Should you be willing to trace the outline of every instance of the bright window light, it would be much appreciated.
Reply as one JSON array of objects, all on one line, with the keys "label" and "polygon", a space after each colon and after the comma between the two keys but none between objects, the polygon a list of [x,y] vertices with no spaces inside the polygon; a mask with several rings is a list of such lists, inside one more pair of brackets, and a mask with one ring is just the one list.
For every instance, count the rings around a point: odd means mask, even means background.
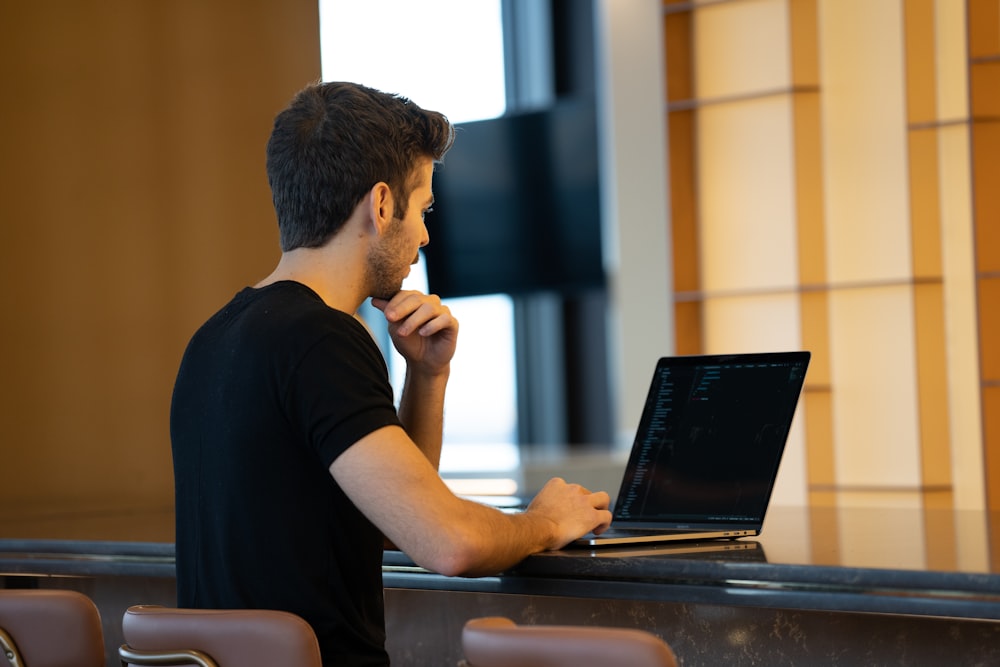
[{"label": "bright window light", "polygon": [[[409,98],[422,107],[443,113],[454,123],[497,117],[503,113],[506,105],[500,0],[319,0],[323,80],[352,81]],[[461,323],[458,351],[452,365],[445,410],[445,440],[440,469],[443,474],[477,473],[498,474],[518,467],[513,305],[508,295],[452,299],[446,302]],[[392,349],[388,354],[393,385],[398,395],[403,383],[404,363]],[[403,288],[427,291],[426,275],[422,262],[414,266]]]},{"label": "bright window light", "polygon": [[505,91],[500,0],[320,0],[320,9],[323,79],[352,81],[410,98],[422,107],[442,112],[454,123],[500,116],[505,110]]}]

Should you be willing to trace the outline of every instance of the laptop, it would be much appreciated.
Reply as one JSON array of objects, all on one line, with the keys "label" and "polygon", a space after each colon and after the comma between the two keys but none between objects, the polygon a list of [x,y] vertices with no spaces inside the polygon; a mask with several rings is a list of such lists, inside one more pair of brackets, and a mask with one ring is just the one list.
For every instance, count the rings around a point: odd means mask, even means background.
[{"label": "laptop", "polygon": [[[744,561],[766,563],[767,559],[762,545],[758,542],[750,540],[712,540],[708,541],[682,541],[666,543],[631,546],[627,544],[618,546],[618,548],[592,548],[587,554],[594,558],[623,558],[654,557],[663,558],[682,557],[686,560],[705,560]],[[583,554],[583,550],[573,552]]]},{"label": "laptop", "polygon": [[579,548],[691,540],[729,539],[760,534],[810,359],[808,351],[666,357],[658,360],[614,508],[611,527],[600,535],[589,534],[570,544]]}]

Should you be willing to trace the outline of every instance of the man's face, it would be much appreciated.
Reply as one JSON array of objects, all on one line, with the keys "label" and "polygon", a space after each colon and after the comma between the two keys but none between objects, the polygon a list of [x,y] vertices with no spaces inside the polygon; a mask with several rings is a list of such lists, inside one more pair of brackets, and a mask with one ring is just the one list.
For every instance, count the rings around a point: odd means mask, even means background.
[{"label": "man's face", "polygon": [[400,290],[404,279],[409,275],[411,265],[419,260],[418,250],[429,242],[429,237],[423,218],[433,202],[431,184],[433,172],[433,161],[428,158],[419,162],[415,172],[415,184],[410,193],[406,216],[394,219],[387,230],[369,252],[368,273],[371,296],[390,298]]}]

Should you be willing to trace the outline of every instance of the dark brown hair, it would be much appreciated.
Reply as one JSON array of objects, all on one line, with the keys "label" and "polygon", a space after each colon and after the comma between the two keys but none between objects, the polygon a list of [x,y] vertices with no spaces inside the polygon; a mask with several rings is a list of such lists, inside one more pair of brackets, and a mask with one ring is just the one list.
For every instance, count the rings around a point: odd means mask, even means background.
[{"label": "dark brown hair", "polygon": [[400,218],[405,215],[417,163],[421,158],[442,159],[454,141],[454,128],[443,114],[422,109],[405,97],[384,93],[355,83],[330,82],[311,85],[298,93],[286,109],[277,115],[267,147],[266,167],[279,227],[281,248],[286,251],[301,247],[319,247],[340,230],[357,205],[377,182],[386,182],[392,190],[396,204],[395,217]]}]

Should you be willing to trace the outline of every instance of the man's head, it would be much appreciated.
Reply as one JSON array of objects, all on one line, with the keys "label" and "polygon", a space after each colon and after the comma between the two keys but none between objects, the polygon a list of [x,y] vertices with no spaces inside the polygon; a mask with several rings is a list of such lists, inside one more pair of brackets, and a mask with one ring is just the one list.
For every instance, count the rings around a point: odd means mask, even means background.
[{"label": "man's head", "polygon": [[[428,242],[425,215],[433,202],[431,183],[434,164],[430,158],[421,158],[410,182],[409,201],[396,204],[395,197],[385,198],[387,185],[379,183],[373,190],[373,197],[383,205],[374,205],[384,211],[391,207],[394,213],[391,220],[387,216],[375,214],[373,220],[380,233],[369,247],[368,251],[364,284],[369,291],[369,295],[388,299],[401,289],[403,281],[410,272],[410,266],[418,260],[418,249]],[[406,214],[397,214],[401,208],[406,210]]]},{"label": "man's head", "polygon": [[342,227],[357,205],[377,183],[384,182],[392,189],[396,206],[394,217],[403,219],[418,165],[427,159],[440,162],[454,140],[454,128],[442,114],[424,110],[406,98],[385,93],[353,83],[331,82],[311,85],[298,93],[287,108],[276,117],[267,149],[267,171],[279,227],[282,251],[323,246]]}]

